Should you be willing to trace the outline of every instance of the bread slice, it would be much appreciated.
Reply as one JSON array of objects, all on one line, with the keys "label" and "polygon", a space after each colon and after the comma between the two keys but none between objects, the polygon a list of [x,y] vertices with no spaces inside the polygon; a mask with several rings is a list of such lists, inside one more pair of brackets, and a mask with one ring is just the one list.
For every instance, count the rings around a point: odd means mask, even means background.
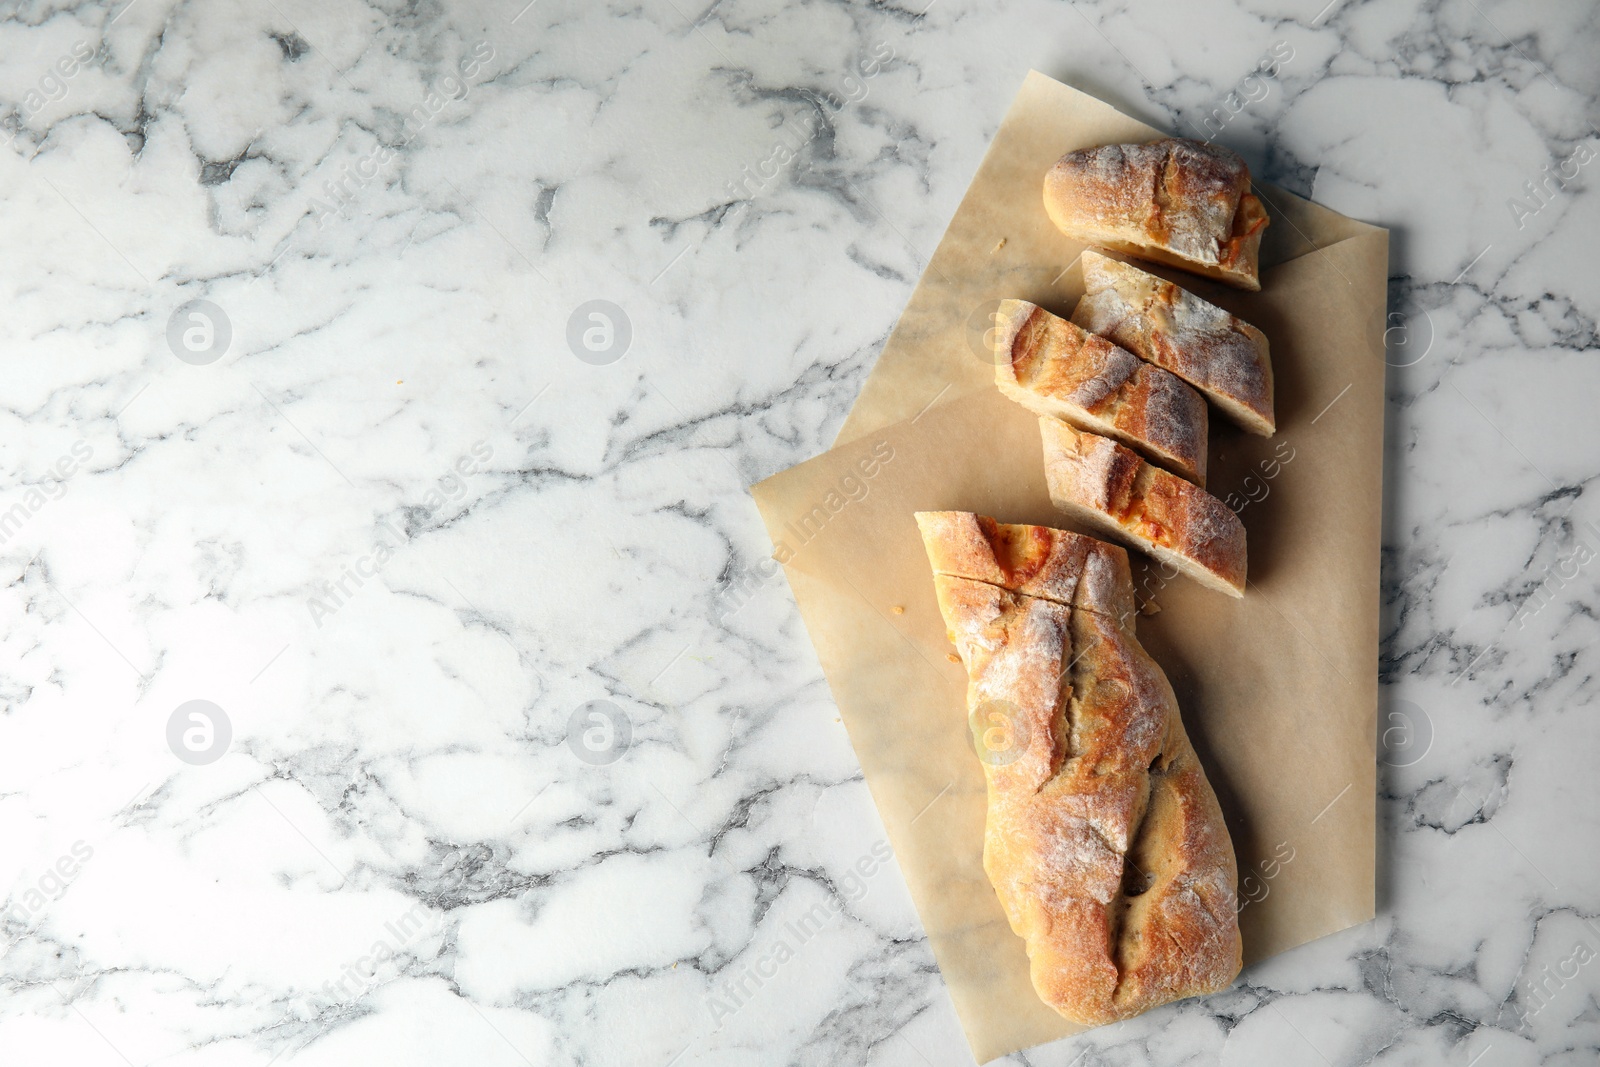
[{"label": "bread slice", "polygon": [[1131,451],[1106,438],[1078,431],[1062,421],[1041,417],[1046,483],[1055,507],[1096,530],[1133,544],[1209,587],[1242,598],[1246,584],[1246,533],[1238,516],[1221,501],[1195,486],[1146,462]]},{"label": "bread slice", "polygon": [[1136,267],[1087,250],[1081,256],[1086,293],[1073,312],[1071,321],[1195,386],[1247,432],[1270,437],[1275,431],[1273,375],[1268,342],[1262,331],[1176,285]]},{"label": "bread slice", "polygon": [[1055,225],[1071,238],[1188,270],[1246,290],[1260,290],[1258,265],[1260,238],[1269,220],[1259,199],[1251,193],[1249,170],[1240,156],[1225,148],[1194,140],[1169,138],[1144,144],[1108,145],[1066,153],[1049,171],[1044,182],[1044,206]]},{"label": "bread slice", "polygon": [[1088,537],[1043,527],[1005,525],[968,512],[918,514],[944,622],[968,673],[968,716],[988,785],[983,864],[1012,928],[1026,943],[1033,986],[1047,1005],[1074,1022],[1095,1026],[1127,1018],[1168,1002],[1227,989],[1241,968],[1236,861],[1219,806],[1185,732],[1171,686],[1134,637],[1133,589],[1125,551]]},{"label": "bread slice", "polygon": [[996,384],[1004,394],[1038,414],[1060,418],[1084,429],[1116,439],[1193,482],[1205,485],[1209,414],[1202,396],[1174,375],[1095,335],[1024,300],[1003,300],[997,313],[995,337]]}]

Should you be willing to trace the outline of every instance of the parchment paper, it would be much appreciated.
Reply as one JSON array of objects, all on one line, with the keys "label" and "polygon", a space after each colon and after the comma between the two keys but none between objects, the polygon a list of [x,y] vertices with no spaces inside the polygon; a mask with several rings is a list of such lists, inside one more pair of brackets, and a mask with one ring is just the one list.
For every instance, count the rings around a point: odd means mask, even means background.
[{"label": "parchment paper", "polygon": [[[978,337],[987,301],[1019,296],[1066,316],[1083,292],[1077,245],[1054,230],[1041,206],[1042,175],[1067,150],[1162,135],[1105,104],[1035,72],[1028,76],[832,450],[752,487],[785,570],[976,1058],[981,1062],[1080,1030],[1040,1003],[1030,983],[1023,942],[1010,931],[981,865],[985,783],[966,730],[965,671],[951,655],[912,512],[960,508],[1019,522],[1075,528],[1048,502],[1036,418],[998,394]],[[1209,489],[1238,508],[1248,533],[1250,585],[1243,600],[1232,600],[1133,557],[1139,596],[1155,613],[1139,619],[1139,639],[1164,668],[1228,821],[1239,861],[1246,964],[1373,917],[1375,744],[1387,233],[1258,182],[1273,219],[1263,249],[1263,292],[1248,295],[1179,272],[1141,264],[1258,325],[1269,338],[1276,377],[1278,434],[1269,440],[1242,434],[1213,409]]]}]

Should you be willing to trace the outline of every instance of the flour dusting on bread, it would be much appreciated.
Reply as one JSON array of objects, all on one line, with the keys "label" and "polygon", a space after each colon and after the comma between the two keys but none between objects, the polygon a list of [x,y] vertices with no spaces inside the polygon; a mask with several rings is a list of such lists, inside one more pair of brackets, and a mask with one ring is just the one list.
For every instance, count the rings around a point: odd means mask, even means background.
[{"label": "flour dusting on bread", "polygon": [[[1235,904],[1236,862],[1217,802],[1189,743],[1169,683],[1133,636],[1132,583],[1124,551],[1091,538],[1044,527],[1009,526],[964,511],[917,514],[935,578],[941,614],[969,675],[968,703],[989,789],[983,863],[1013,930],[1026,941],[1033,983],[1043,1000],[1065,1017],[1091,1026],[1127,1018],[1165,1003],[1226,988],[1241,969],[1241,949]],[[1050,592],[1071,591],[1068,604],[1018,591],[1048,571]],[[982,580],[1008,574],[1027,574],[1009,585]],[[1062,569],[1075,562],[1080,572],[1069,578]]]},{"label": "flour dusting on bread", "polygon": [[1275,433],[1274,382],[1267,339],[1258,329],[1176,285],[1140,269],[1091,251],[1085,251],[1081,258],[1086,293],[1072,313],[1074,324],[1169,372],[1200,391],[1247,431],[1267,437]]},{"label": "flour dusting on bread", "polygon": [[1258,264],[1260,239],[1269,220],[1258,198],[1250,190],[1249,170],[1241,157],[1226,148],[1195,140],[1166,138],[1145,144],[1107,145],[1066,153],[1047,174],[1044,185],[1045,206],[1053,221],[1069,237],[1188,269],[1245,289],[1259,289]]}]

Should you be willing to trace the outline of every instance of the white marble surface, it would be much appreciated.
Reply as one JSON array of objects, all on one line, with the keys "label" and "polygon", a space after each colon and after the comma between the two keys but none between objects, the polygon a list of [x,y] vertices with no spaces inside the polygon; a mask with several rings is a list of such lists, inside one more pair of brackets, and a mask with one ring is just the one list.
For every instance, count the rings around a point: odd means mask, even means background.
[{"label": "white marble surface", "polygon": [[[718,591],[768,550],[745,485],[821,450],[832,438],[1025,71],[1035,66],[1174,131],[1207,121],[1265,177],[1394,231],[1391,396],[1382,666],[1386,698],[1432,741],[1395,749],[1382,776],[1379,919],[1248,970],[1233,991],[1011,1058],[1013,1064],[1592,1064],[1600,1045],[1600,718],[1594,712],[1600,507],[1583,497],[1600,468],[1596,362],[1600,28],[1592,3],[1257,0],[1253,3],[867,3],[296,0],[37,2],[0,10],[0,289],[5,366],[0,405],[0,894],[0,1062],[7,1064],[965,1064],[971,1059],[785,584],[774,580],[732,613]],[[593,299],[624,308],[632,338],[619,359],[580,361],[567,342],[569,316]],[[193,765],[168,746],[169,720],[193,699],[220,707],[232,737],[191,735]],[[604,765],[604,720],[571,718],[596,699],[625,715]],[[228,345],[200,319],[168,323],[189,300],[209,300]],[[830,919],[803,940],[786,924],[820,903]]]}]

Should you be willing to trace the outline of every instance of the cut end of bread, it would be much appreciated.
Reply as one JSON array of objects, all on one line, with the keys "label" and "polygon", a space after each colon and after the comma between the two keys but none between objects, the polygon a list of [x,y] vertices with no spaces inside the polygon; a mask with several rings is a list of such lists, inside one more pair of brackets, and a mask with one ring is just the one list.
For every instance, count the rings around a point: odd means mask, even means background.
[{"label": "cut end of bread", "polygon": [[1271,437],[1276,433],[1275,419],[1266,415],[1234,398],[1219,394],[1208,394],[1212,402],[1234,423],[1246,432],[1256,436]]},{"label": "cut end of bread", "polygon": [[1133,242],[1108,234],[1097,236],[1085,234],[1078,239],[1145,261],[1172,267],[1246,291],[1260,291],[1260,282],[1253,265],[1248,269],[1235,265],[1226,265],[1189,257],[1165,248]]},{"label": "cut end of bread", "polygon": [[995,367],[997,385],[1004,380],[1016,381],[1013,366],[1017,339],[1033,316],[1041,310],[1031,302],[1015,299],[1005,299],[1000,301],[994,316],[992,330],[991,357]]}]

